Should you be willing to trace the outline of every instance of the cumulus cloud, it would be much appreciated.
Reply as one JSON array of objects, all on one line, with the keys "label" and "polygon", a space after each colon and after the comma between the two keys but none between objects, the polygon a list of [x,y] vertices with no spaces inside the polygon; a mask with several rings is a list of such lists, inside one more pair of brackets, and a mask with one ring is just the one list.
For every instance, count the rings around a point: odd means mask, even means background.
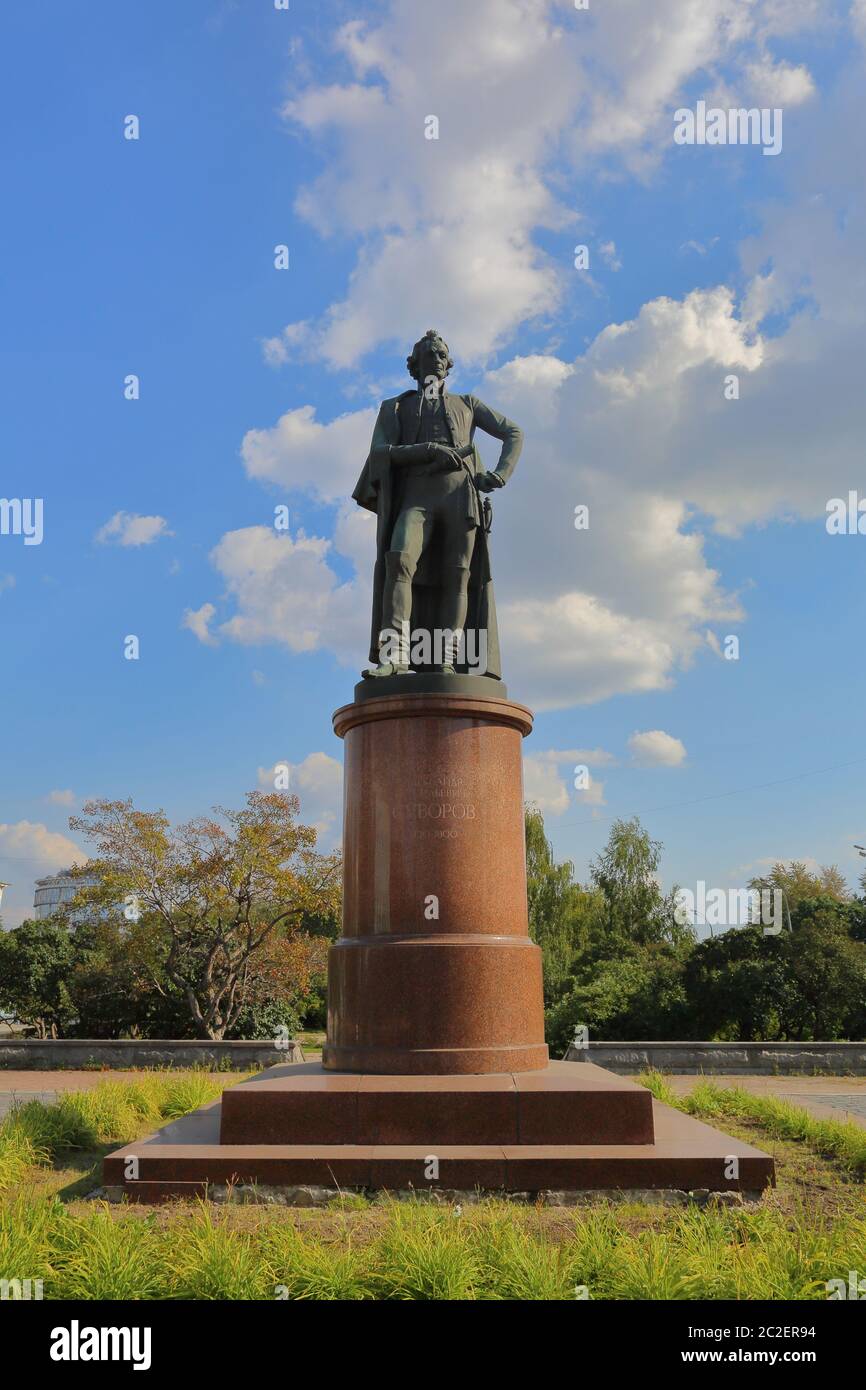
[{"label": "cumulus cloud", "polygon": [[2,910],[4,927],[13,927],[32,914],[34,885],[36,879],[76,864],[86,864],[88,857],[68,836],[49,830],[44,823],[21,820],[14,823],[0,823],[0,878],[8,880],[9,886],[4,890]]},{"label": "cumulus cloud", "polygon": [[57,789],[50,791],[46,799],[51,804],[68,807],[75,806],[77,799],[74,792],[69,789]]},{"label": "cumulus cloud", "polygon": [[320,537],[309,537],[300,531],[294,538],[260,525],[226,533],[210,555],[235,606],[235,612],[215,629],[218,635],[247,646],[276,641],[294,652],[310,652],[326,646],[350,659],[353,650],[359,653],[366,647],[365,623],[360,617],[370,600],[370,579],[363,586],[358,579],[341,583],[328,562],[333,542]]},{"label": "cumulus cloud", "polygon": [[[801,287],[790,268],[794,252],[779,256],[776,282],[761,295],[758,273],[741,301],[724,285],[651,301],[630,321],[608,325],[573,362],[537,356],[513,359],[480,379],[478,393],[522,423],[530,443],[509,487],[496,500],[492,546],[504,651],[509,671],[539,708],[564,707],[623,693],[663,690],[713,642],[712,627],[728,630],[745,618],[742,604],[707,559],[707,529],[729,537],[782,513],[816,517],[825,511],[829,472],[838,472],[837,496],[854,484],[856,421],[862,424],[851,360],[846,368],[838,331],[807,332],[798,318],[779,338],[767,339],[757,330],[762,318]],[[263,527],[228,534],[212,555],[238,611],[219,628],[222,635],[246,642],[277,640],[296,650],[364,648],[374,531],[373,518],[344,504],[332,538],[281,537]],[[370,412],[316,425],[316,448],[322,456],[344,457],[342,472],[353,479],[362,458],[346,451],[354,434],[366,452]],[[319,491],[303,461],[302,444],[271,454],[263,473]],[[837,280],[822,266],[812,278],[830,313],[836,304]],[[341,583],[332,565],[334,552],[353,561],[358,577]],[[741,378],[740,400],[726,401],[723,383],[732,372]],[[815,387],[804,384],[817,371],[821,377],[821,410],[815,409]],[[574,529],[575,507],[589,510],[588,529]],[[827,336],[833,341],[833,372],[821,358]],[[495,458],[483,436],[478,436],[487,459]]]},{"label": "cumulus cloud", "polygon": [[760,60],[746,65],[744,69],[747,97],[759,105],[786,108],[797,106],[812,98],[815,93],[814,80],[805,65],[795,65],[785,62],[775,62],[765,54]]},{"label": "cumulus cloud", "polygon": [[643,767],[654,767],[663,766],[672,767],[679,766],[686,760],[686,749],[681,740],[661,730],[634,732],[627,742],[636,764]]},{"label": "cumulus cloud", "polygon": [[[552,311],[561,295],[561,272],[531,239],[535,227],[563,228],[576,218],[546,183],[542,167],[562,126],[577,110],[583,85],[549,0],[478,0],[471,5],[443,0],[435,8],[394,0],[380,23],[348,22],[336,36],[355,78],[344,84],[310,84],[285,103],[284,118],[309,136],[327,140],[331,154],[326,171],[298,197],[297,210],[324,235],[351,228],[363,237],[363,247],[345,296],[314,323],[290,325],[282,340],[289,352],[303,347],[336,366],[349,366],[378,342],[395,335],[410,342],[427,322],[447,322],[467,358],[481,358],[506,340],[520,322]],[[438,139],[424,138],[430,116],[439,119]],[[270,358],[281,350],[269,342]]]},{"label": "cumulus cloud", "polygon": [[258,768],[258,784],[263,790],[274,791],[279,773],[279,785],[283,786],[284,771],[288,768],[288,791],[300,799],[300,822],[313,826],[317,831],[320,848],[331,848],[339,841],[342,823],[343,768],[341,763],[322,751],[310,753],[301,763],[294,764],[286,760],[278,760],[269,768]]},{"label": "cumulus cloud", "polygon": [[351,495],[369,448],[376,412],[370,408],[341,416],[326,424],[317,420],[315,409],[310,405],[286,412],[272,428],[250,429],[243,439],[241,453],[247,475],[256,480],[280,484],[285,487],[305,490],[319,499],[328,502]]},{"label": "cumulus cloud", "polygon": [[149,516],[118,511],[100,529],[96,534],[95,540],[101,544],[115,544],[125,547],[137,547],[151,544],[161,538],[173,535],[165,518],[155,515]]},{"label": "cumulus cloud", "polygon": [[205,645],[216,645],[216,640],[210,629],[210,625],[217,612],[214,604],[206,602],[197,610],[187,609],[183,615],[182,626],[193,632],[200,642]]},{"label": "cumulus cloud", "polygon": [[523,755],[525,801],[536,806],[545,815],[559,816],[575,804],[590,807],[604,806],[604,782],[590,773],[587,786],[575,787],[577,771],[612,762],[613,756],[603,750],[557,750],[553,749]]},{"label": "cumulus cloud", "polygon": [[[582,213],[563,198],[555,167],[563,157],[581,172],[606,158],[643,177],[671,146],[671,113],[686,85],[699,74],[714,86],[740,80],[764,93],[763,101],[798,103],[812,95],[812,79],[805,67],[770,55],[768,43],[821,21],[813,5],[772,0],[655,0],[651,7],[615,0],[567,20],[561,0],[444,0],[435,6],[391,0],[378,19],[347,21],[337,32],[336,43],[351,70],[351,80],[339,83],[311,81],[295,90],[282,111],[286,121],[327,150],[326,170],[300,192],[295,207],[323,235],[355,233],[361,247],[345,293],[318,318],[295,322],[264,342],[267,360],[278,364],[299,353],[321,357],[335,367],[350,367],[383,340],[412,341],[421,323],[446,322],[467,361],[482,361],[504,346],[519,325],[553,315],[562,305],[566,284],[564,266],[540,250],[537,230],[565,232]],[[607,241],[607,258],[618,269],[615,248]]]},{"label": "cumulus cloud", "polygon": [[[492,548],[504,655],[509,677],[538,708],[560,708],[621,694],[662,690],[747,616],[709,556],[716,540],[778,518],[822,518],[827,499],[859,484],[859,442],[866,426],[858,365],[863,356],[863,155],[845,137],[856,126],[857,88],[843,100],[822,104],[787,155],[778,200],[765,208],[763,228],[743,245],[739,281],[651,299],[628,320],[610,323],[575,357],[518,355],[466,384],[524,425],[527,450],[508,488],[496,499]],[[644,171],[670,138],[670,113],[690,79],[776,81],[805,96],[804,72],[770,50],[773,42],[821,21],[811,0],[667,0],[639,9],[618,0],[562,29],[546,0],[509,0],[465,6],[444,1],[434,24],[425,8],[392,1],[383,25],[353,21],[338,36],[355,78],[347,87],[308,87],[293,97],[286,114],[310,132],[326,134],[334,153],[321,179],[301,194],[302,212],[323,233],[353,228],[363,247],[345,299],[291,337],[335,364],[353,362],[395,331],[408,343],[428,320],[444,327],[458,359],[483,359],[542,303],[553,313],[560,293],[530,233],[565,216],[546,182],[551,143],[580,128],[583,159],[610,157]],[[336,508],[333,536],[284,538],[255,527],[226,535],[211,556],[223,580],[228,611],[214,631],[235,641],[282,643],[296,652],[329,648],[353,662],[366,645],[374,520],[346,501],[367,450],[374,412],[365,408],[326,421],[308,404],[246,434],[241,454],[249,477],[299,490]],[[492,47],[484,101],[465,109],[467,46],[454,39],[477,29]],[[520,184],[520,198],[493,199],[497,229],[475,223],[488,149],[501,151],[493,192]],[[467,256],[477,283],[491,265],[500,303],[488,314],[479,284],[466,284]],[[495,268],[498,253],[519,256],[521,274],[502,290]],[[440,141],[423,142],[423,117],[440,112]],[[525,103],[523,79],[537,69],[550,75]],[[573,46],[576,33],[595,74],[589,81]],[[572,519],[577,506],[588,507],[589,528],[576,531]],[[739,378],[739,399],[727,400],[724,387],[731,374]],[[495,461],[495,448],[478,436],[486,462]],[[823,192],[804,200],[802,182]],[[715,240],[685,244],[703,253]]]}]

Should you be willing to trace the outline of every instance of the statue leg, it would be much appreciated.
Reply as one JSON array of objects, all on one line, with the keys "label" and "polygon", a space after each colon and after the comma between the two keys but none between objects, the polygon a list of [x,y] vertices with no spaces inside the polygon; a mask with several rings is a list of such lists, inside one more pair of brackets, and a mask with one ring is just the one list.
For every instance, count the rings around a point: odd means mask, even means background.
[{"label": "statue leg", "polygon": [[432,529],[432,517],[425,507],[409,506],[401,512],[393,529],[390,548],[385,555],[385,577],[383,595],[380,646],[380,666],[364,675],[380,675],[403,674],[408,668],[408,651],[398,648],[404,632],[411,632],[412,600],[412,584],[419,560]]},{"label": "statue leg", "polygon": [[461,635],[464,631],[468,610],[468,587],[476,530],[475,526],[466,519],[465,504],[457,493],[441,517],[444,529],[443,550],[442,594],[440,612],[440,623],[445,635],[442,658],[446,671],[453,672]]}]

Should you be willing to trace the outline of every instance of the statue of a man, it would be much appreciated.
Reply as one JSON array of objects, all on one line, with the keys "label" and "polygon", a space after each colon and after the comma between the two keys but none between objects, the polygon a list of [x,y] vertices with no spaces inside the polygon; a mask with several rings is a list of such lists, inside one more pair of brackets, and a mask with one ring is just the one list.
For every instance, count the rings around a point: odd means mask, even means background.
[{"label": "statue of a man", "polygon": [[[447,393],[444,381],[453,364],[447,345],[436,330],[428,330],[406,361],[418,388],[382,402],[375,426],[370,452],[352,497],[378,517],[370,658],[376,666],[363,674],[369,677],[407,674],[412,669],[451,674],[479,666],[479,651],[485,659],[480,673],[499,678],[501,671],[487,538],[491,510],[489,500],[481,496],[505,485],[521,453],[523,436],[519,427],[474,396]],[[485,472],[473,439],[478,428],[502,441],[497,470]],[[430,634],[432,659],[419,658],[414,634]],[[474,657],[467,659],[470,635],[475,635]],[[411,634],[413,644],[395,643],[395,638]],[[436,633],[444,635],[444,647],[436,642]]]}]

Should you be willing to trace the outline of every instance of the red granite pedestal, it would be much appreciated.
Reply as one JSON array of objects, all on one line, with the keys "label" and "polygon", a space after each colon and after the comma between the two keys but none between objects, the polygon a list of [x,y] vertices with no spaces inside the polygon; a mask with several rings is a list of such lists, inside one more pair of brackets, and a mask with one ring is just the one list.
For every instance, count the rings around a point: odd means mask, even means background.
[{"label": "red granite pedestal", "polygon": [[284,1188],[476,1189],[507,1192],[665,1189],[757,1192],[773,1180],[773,1159],[653,1100],[646,1089],[587,1063],[549,1062],[543,1029],[541,953],[528,936],[521,747],[533,724],[530,710],[505,698],[504,687],[483,678],[413,685],[411,676],[381,695],[366,682],[334,717],[335,732],[345,740],[343,935],[330,952],[328,1032],[322,1062],[274,1067],[226,1091],[221,1101],[107,1157],[104,1182],[138,1201],[205,1192],[227,1183]]},{"label": "red granite pedestal", "polygon": [[343,934],[329,958],[328,1033],[322,1061],[327,1070],[387,1074],[479,1074],[535,1070],[546,1065],[540,952],[528,935],[521,744],[533,724],[529,710],[506,699],[415,693],[362,700],[336,711],[333,728],[345,743]]}]

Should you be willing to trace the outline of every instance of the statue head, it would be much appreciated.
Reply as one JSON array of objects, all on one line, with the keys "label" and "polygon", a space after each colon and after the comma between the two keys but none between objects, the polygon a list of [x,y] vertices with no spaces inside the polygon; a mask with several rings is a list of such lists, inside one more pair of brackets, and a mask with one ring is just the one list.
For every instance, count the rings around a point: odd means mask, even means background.
[{"label": "statue head", "polygon": [[454,364],[447,345],[437,330],[431,329],[414,345],[411,355],[407,359],[408,373],[420,384],[430,376],[434,376],[443,381]]}]

